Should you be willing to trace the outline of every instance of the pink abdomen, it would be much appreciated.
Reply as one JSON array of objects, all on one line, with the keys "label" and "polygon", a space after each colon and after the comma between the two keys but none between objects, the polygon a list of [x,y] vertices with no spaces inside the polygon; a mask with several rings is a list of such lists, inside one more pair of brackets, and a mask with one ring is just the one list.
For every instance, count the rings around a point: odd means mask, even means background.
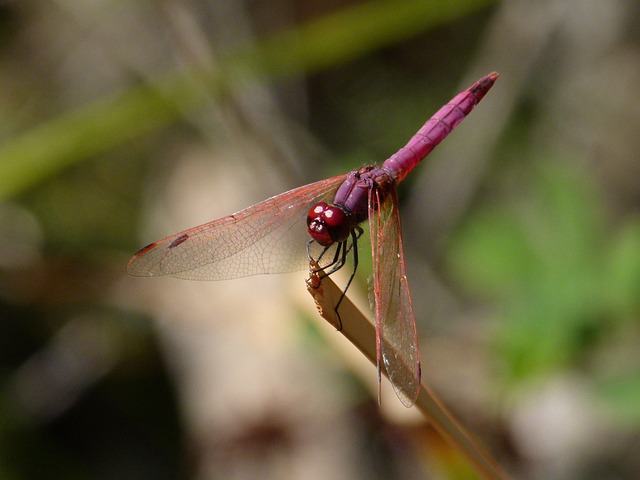
[{"label": "pink abdomen", "polygon": [[417,165],[424,158],[468,115],[493,85],[499,74],[492,73],[475,82],[471,87],[455,96],[451,101],[435,113],[411,139],[407,144],[384,162],[382,166],[399,184]]}]

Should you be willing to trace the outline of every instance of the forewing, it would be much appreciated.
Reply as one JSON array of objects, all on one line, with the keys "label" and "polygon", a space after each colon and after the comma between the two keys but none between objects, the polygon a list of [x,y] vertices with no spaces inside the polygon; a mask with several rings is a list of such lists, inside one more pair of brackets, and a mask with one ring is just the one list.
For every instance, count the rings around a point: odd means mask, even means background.
[{"label": "forewing", "polygon": [[309,240],[305,220],[310,207],[320,201],[331,201],[336,190],[347,176],[341,175],[300,187],[270,198],[236,213],[211,222],[170,236],[144,247],[133,256],[128,265],[128,273],[137,276],[154,276],[167,275],[185,279],[206,280],[220,280],[269,273],[281,273],[302,270],[308,266],[306,245]]},{"label": "forewing", "polygon": [[379,362],[382,361],[397,395],[403,404],[408,407],[414,404],[418,396],[420,385],[420,365],[417,332],[406,274],[401,229],[396,192],[393,187],[386,195],[381,195],[378,189],[372,189],[369,200],[369,215],[373,262],[373,283]]}]

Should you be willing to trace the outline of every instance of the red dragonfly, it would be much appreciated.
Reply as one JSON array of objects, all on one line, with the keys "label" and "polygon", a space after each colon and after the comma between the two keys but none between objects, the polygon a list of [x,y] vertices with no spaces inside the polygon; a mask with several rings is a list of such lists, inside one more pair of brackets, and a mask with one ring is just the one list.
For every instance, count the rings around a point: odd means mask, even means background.
[{"label": "red dragonfly", "polygon": [[[330,274],[342,268],[350,251],[354,259],[353,271],[347,285],[347,289],[357,266],[357,242],[363,230],[357,225],[369,218],[373,263],[373,287],[375,310],[378,381],[383,363],[397,395],[404,405],[411,406],[416,401],[420,388],[421,377],[417,333],[406,273],[396,187],[471,111],[482,99],[498,78],[497,72],[485,76],[456,96],[431,117],[404,147],[385,161],[380,167],[369,165],[345,174],[299,187],[268,199],[231,215],[159,240],[140,249],[128,262],[128,273],[135,276],[154,276],[167,275],[184,279],[207,280],[222,280],[260,274],[291,272],[309,267],[311,261],[315,261]],[[302,225],[306,217],[307,229]]]}]

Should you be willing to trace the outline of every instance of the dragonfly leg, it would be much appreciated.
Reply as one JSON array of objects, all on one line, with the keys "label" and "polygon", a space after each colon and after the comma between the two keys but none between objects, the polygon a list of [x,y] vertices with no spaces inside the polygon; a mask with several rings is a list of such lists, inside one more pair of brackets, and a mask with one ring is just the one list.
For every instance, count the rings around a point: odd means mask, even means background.
[{"label": "dragonfly leg", "polygon": [[[357,242],[364,230],[360,227],[355,227],[351,232],[351,242],[346,241],[338,243],[333,260],[328,264],[323,267],[323,269],[330,268],[329,272],[324,272],[323,276],[328,276],[339,270],[345,265],[348,254],[353,250],[353,267],[348,280],[334,309],[337,317],[339,326],[338,331],[342,330],[342,321],[338,310],[341,303],[345,297],[348,289],[355,276],[358,264],[358,255]],[[310,251],[310,245],[315,240],[311,239],[307,244],[307,254],[310,261],[313,260]],[[322,257],[327,251],[328,247],[322,251],[316,262],[319,262]]]},{"label": "dragonfly leg", "polygon": [[[318,267],[318,269],[314,271],[312,269],[312,273],[316,273],[321,270],[325,270],[330,267],[330,272],[324,272],[322,276],[327,276],[334,273],[344,265],[346,253],[344,245],[345,241],[337,244],[336,250],[333,259],[328,264]],[[310,251],[310,246],[315,240],[312,239],[307,242],[307,256],[310,263],[313,261],[318,265],[324,255],[331,247],[325,247],[317,259],[313,258]]]},{"label": "dragonfly leg", "polygon": [[357,225],[351,232],[351,244],[348,245],[348,241],[341,242],[336,250],[336,253],[333,261],[323,268],[334,266],[326,275],[330,275],[341,269],[345,265],[347,256],[352,249],[354,250],[354,270],[352,273],[348,284],[343,293],[345,293],[355,274],[355,270],[357,266],[357,242],[363,233],[363,229]]},{"label": "dragonfly leg", "polygon": [[341,318],[338,310],[342,302],[346,295],[347,291],[355,276],[358,264],[358,253],[357,242],[363,232],[362,228],[358,227],[352,230],[351,235],[352,241],[350,247],[345,249],[342,261],[342,266],[345,263],[348,252],[353,249],[353,267],[348,280],[334,309],[339,322],[340,328],[337,330],[341,330],[342,324]]}]

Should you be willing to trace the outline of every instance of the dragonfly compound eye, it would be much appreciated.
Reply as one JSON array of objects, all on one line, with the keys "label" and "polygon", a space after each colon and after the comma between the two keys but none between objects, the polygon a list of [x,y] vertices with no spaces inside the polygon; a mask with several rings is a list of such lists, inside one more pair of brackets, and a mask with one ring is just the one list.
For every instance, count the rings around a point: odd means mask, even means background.
[{"label": "dragonfly compound eye", "polygon": [[308,230],[313,239],[319,244],[325,247],[329,246],[336,242],[342,242],[347,239],[351,229],[347,215],[344,210],[336,206],[331,206],[324,202],[320,202],[312,207],[309,212],[307,219]]}]

